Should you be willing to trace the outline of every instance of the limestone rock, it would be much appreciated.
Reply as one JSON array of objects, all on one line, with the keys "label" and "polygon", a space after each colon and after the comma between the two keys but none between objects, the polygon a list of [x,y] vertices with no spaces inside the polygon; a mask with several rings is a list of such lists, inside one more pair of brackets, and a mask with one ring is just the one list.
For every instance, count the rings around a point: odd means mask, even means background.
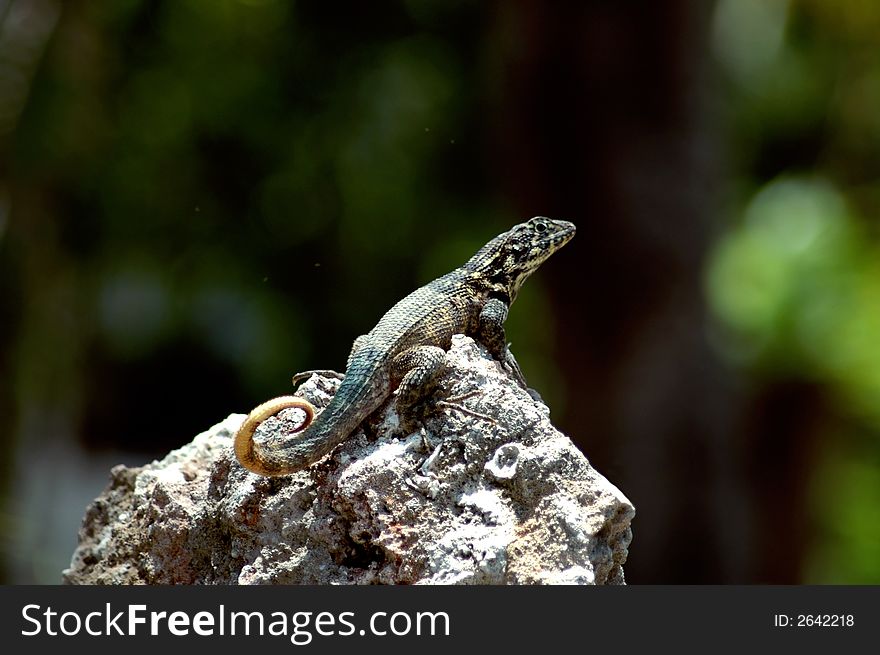
[{"label": "limestone rock", "polygon": [[[618,489],[596,471],[568,439],[550,424],[548,408],[519,387],[477,343],[456,335],[435,393],[423,403],[421,416],[400,418],[391,400],[343,444],[311,468],[283,478],[262,478],[243,469],[232,456],[232,437],[245,416],[236,413],[161,460],[139,468],[114,467],[109,487],[88,507],[70,568],[63,572],[64,582],[76,584],[262,584],[267,583],[576,584],[622,584],[634,508]],[[298,391],[318,407],[326,406],[340,382],[314,375]],[[262,424],[257,439],[299,422],[298,410],[290,409]]]}]

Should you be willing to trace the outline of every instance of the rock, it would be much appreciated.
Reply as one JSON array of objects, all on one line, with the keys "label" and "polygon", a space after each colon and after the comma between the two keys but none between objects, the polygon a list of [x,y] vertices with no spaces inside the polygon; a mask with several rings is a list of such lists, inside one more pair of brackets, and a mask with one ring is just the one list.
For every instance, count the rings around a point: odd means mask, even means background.
[{"label": "rock", "polygon": [[[401,420],[390,401],[334,452],[307,470],[281,478],[262,478],[243,469],[232,456],[232,437],[245,416],[236,413],[158,462],[138,468],[114,467],[109,487],[88,507],[70,567],[62,575],[71,584],[263,584],[267,583],[574,584],[623,584],[634,508],[549,421],[549,409],[518,386],[484,350],[469,337],[455,336],[435,393],[422,404],[421,416]],[[340,381],[313,375],[298,391],[320,408],[328,404]],[[257,438],[299,421],[298,410],[286,410],[259,427]]]}]

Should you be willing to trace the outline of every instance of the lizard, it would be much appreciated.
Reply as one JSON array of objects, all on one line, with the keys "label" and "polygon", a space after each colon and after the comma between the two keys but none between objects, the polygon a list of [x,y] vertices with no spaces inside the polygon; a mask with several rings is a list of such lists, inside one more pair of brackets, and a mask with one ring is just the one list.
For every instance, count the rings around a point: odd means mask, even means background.
[{"label": "lizard", "polygon": [[[244,420],[234,438],[234,452],[239,462],[249,471],[265,476],[281,476],[303,470],[319,460],[344,440],[396,390],[398,409],[407,409],[424,396],[441,371],[453,334],[464,333],[482,343],[523,388],[527,388],[523,374],[507,346],[504,325],[510,307],[524,282],[545,260],[571,240],[576,227],[570,222],[535,216],[494,237],[463,265],[411,293],[392,307],[368,334],[359,336],[354,342],[340,386],[327,407],[319,415],[313,405],[304,399],[288,395],[271,399],[255,407]],[[297,408],[305,412],[305,419],[288,440],[271,448],[254,441],[253,436],[259,424],[286,408]]]}]

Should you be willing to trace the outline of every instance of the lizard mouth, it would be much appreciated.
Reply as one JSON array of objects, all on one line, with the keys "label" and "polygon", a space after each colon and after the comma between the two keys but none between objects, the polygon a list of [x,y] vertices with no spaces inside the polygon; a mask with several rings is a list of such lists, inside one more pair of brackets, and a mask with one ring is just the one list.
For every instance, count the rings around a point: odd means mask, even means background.
[{"label": "lizard mouth", "polygon": [[576,232],[576,226],[570,222],[562,220],[551,220],[553,228],[545,238],[545,242],[550,246],[552,251],[559,249],[570,241],[574,236]]},{"label": "lizard mouth", "polygon": [[559,226],[561,235],[567,240],[571,239],[576,232],[576,226],[572,223],[567,221],[557,220],[556,223]]}]

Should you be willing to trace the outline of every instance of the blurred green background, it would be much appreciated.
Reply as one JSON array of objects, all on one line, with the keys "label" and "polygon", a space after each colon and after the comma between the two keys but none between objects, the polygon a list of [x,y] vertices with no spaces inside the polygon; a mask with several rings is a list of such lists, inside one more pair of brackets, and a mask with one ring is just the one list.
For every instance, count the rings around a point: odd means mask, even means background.
[{"label": "blurred green background", "polygon": [[342,368],[352,341],[407,291],[460,264],[490,237],[533,214],[565,218],[578,224],[577,238],[527,283],[510,316],[507,333],[530,384],[543,394],[558,425],[638,508],[626,575],[630,583],[880,583],[880,3],[848,0],[591,1],[561,4],[532,1],[402,0],[371,3],[269,0],[0,0],[0,444],[0,582],[56,584],[72,553],[84,507],[105,486],[111,465],[144,465],[226,417],[288,390],[291,373],[312,368]]}]

